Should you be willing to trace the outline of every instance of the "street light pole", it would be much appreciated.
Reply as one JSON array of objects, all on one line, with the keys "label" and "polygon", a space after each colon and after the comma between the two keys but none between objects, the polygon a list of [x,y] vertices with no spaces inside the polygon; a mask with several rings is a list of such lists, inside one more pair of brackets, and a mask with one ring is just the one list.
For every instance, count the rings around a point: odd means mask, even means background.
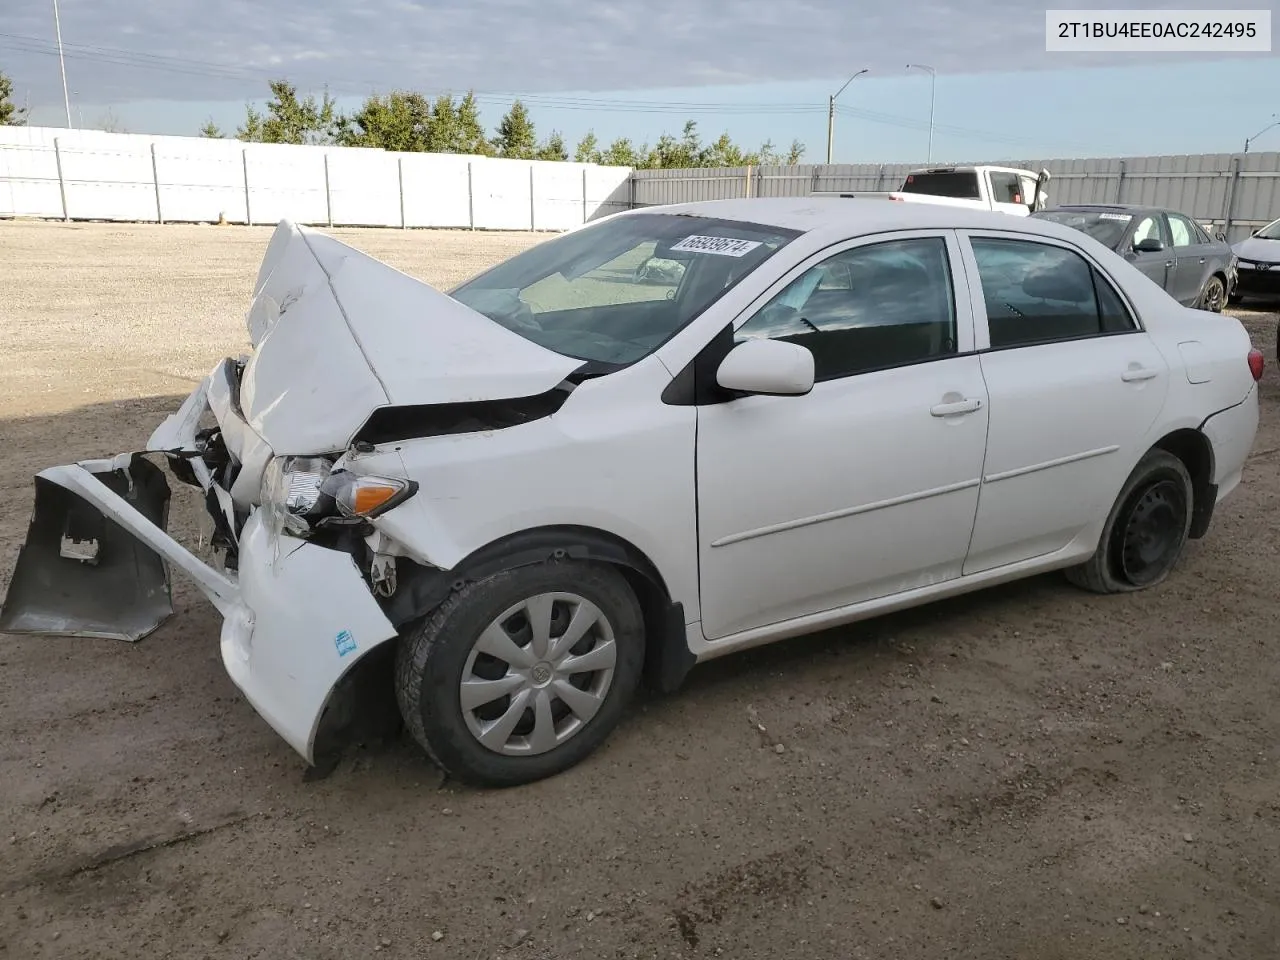
[{"label": "street light pole", "polygon": [[71,115],[62,43],[60,28],[60,21],[57,0],[53,0],[53,9],[55,20],[55,27],[62,82],[64,93],[64,102],[66,113],[66,119],[68,130],[72,127]]},{"label": "street light pole", "polygon": [[1280,120],[1276,119],[1276,115],[1272,114],[1272,122],[1265,127],[1256,134],[1246,139],[1244,143],[1244,148],[1243,152],[1247,153],[1251,142],[1272,128],[1280,124]]},{"label": "street light pole", "polygon": [[926,162],[931,162],[932,147],[934,131],[934,127],[936,80],[936,72],[931,66],[919,64],[908,64],[907,69],[915,68],[927,71],[931,78],[931,84],[929,133],[927,159]]},{"label": "street light pole", "polygon": [[869,68],[865,68],[852,75],[836,93],[829,96],[828,123],[827,152],[826,162],[829,166],[832,162],[835,107],[835,100],[853,80],[859,76],[868,72]]}]

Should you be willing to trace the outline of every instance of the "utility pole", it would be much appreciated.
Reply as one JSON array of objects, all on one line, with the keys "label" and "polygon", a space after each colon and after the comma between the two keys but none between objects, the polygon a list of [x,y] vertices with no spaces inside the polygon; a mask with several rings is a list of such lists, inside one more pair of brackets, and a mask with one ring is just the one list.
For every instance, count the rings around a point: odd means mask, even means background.
[{"label": "utility pole", "polygon": [[868,72],[869,68],[865,68],[852,75],[836,93],[829,96],[828,123],[827,149],[826,164],[832,164],[835,109],[835,100],[854,79]]},{"label": "utility pole", "polygon": [[57,0],[53,0],[53,9],[55,21],[55,28],[62,82],[64,93],[64,102],[66,113],[66,121],[68,130],[72,128],[71,114],[69,100],[69,95],[66,76],[60,25],[60,21]]},{"label": "utility pole", "polygon": [[936,72],[931,66],[919,64],[908,64],[907,69],[915,68],[927,71],[931,78],[930,112],[929,127],[928,149],[926,163],[931,162],[932,147],[934,131],[934,127],[936,80]]}]

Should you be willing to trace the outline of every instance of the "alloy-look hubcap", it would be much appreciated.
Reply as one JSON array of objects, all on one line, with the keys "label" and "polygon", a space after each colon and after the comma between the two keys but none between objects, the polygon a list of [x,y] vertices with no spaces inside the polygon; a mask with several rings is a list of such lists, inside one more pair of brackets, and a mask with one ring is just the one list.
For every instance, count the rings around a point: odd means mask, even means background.
[{"label": "alloy-look hubcap", "polygon": [[467,728],[481,744],[499,754],[519,756],[538,755],[556,748],[581,731],[602,706],[612,683],[617,656],[616,642],[610,622],[596,605],[576,594],[560,592],[536,595],[512,606],[490,623],[474,642],[461,675],[460,702]]}]

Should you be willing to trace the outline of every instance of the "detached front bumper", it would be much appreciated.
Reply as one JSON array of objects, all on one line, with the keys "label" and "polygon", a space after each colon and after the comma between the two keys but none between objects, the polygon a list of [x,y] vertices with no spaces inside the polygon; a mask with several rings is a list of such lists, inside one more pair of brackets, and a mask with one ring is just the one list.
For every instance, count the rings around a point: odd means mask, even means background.
[{"label": "detached front bumper", "polygon": [[[172,615],[169,572],[173,566],[185,573],[222,615],[221,652],[227,672],[252,705],[308,763],[314,762],[316,733],[336,684],[366,652],[397,633],[374,598],[352,555],[285,536],[275,544],[255,507],[240,526],[236,518],[243,515],[202,455],[197,427],[227,370],[224,363],[153,434],[144,451],[46,469],[36,476],[36,506],[0,616],[0,632],[141,640]],[[166,532],[170,492],[164,473],[144,456],[149,453],[167,454],[176,477],[200,488],[217,527],[232,538],[238,570],[216,570]]]}]

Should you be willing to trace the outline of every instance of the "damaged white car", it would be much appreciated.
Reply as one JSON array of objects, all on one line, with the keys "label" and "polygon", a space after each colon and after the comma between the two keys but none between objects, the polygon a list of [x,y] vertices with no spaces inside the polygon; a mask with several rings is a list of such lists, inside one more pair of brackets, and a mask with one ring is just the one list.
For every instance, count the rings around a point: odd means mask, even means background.
[{"label": "damaged white car", "polygon": [[[1256,435],[1262,358],[1238,320],[1182,307],[1116,254],[1069,226],[939,205],[782,198],[696,203],[617,214],[542,243],[443,294],[323,234],[282,222],[267,247],[248,317],[252,355],[220,363],[138,454],[52,468],[37,475],[35,514],[0,616],[0,631],[140,639],[170,616],[169,568],[189,576],[222,614],[221,653],[230,676],[268,723],[311,764],[331,755],[361,712],[394,703],[413,737],[448,773],[475,784],[514,785],[562,771],[590,754],[622,719],[643,676],[672,691],[696,661],[1057,568],[1094,592],[1130,591],[1159,584],[1238,482]],[[165,533],[170,487],[148,452],[203,495],[224,563],[216,570]],[[655,257],[683,267],[637,285],[636,268]]]}]

